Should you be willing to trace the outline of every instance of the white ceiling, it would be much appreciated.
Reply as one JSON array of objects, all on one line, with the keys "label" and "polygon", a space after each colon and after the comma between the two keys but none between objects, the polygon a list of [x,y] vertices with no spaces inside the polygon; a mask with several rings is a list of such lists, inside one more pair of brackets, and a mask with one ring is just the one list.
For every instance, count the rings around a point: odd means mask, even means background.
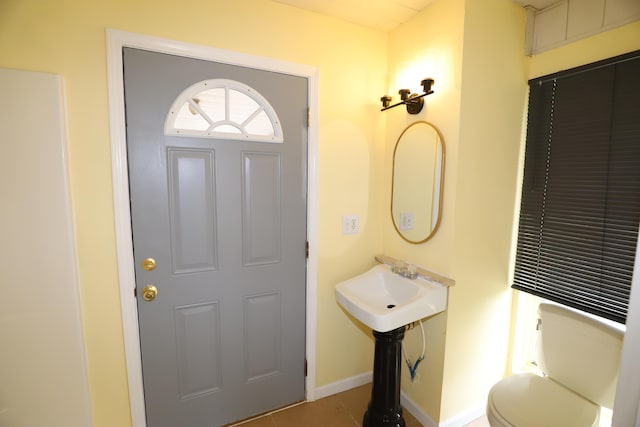
[{"label": "white ceiling", "polygon": [[273,0],[278,2],[327,15],[372,28],[384,31],[389,31],[395,28],[400,24],[406,22],[435,0]]},{"label": "white ceiling", "polygon": [[[433,0],[272,0],[277,2],[316,12],[361,25],[387,32],[407,21],[427,7]],[[542,9],[560,0],[512,0],[523,6],[530,5],[538,9]]]}]

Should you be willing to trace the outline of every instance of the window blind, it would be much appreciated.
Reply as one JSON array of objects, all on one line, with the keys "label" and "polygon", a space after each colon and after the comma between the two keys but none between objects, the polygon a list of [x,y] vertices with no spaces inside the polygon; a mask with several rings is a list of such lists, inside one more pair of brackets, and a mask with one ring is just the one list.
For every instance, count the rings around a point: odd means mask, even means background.
[{"label": "window blind", "polygon": [[525,163],[513,288],[613,320],[624,323],[626,318],[640,217],[640,51],[530,81],[529,111],[527,125]]}]

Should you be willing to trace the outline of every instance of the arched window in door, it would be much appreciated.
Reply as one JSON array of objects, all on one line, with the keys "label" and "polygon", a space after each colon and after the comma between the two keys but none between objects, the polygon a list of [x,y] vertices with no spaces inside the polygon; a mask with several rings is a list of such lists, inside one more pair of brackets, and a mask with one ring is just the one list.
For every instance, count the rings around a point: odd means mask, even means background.
[{"label": "arched window in door", "polygon": [[185,89],[176,99],[173,103],[165,121],[165,135],[174,135],[223,139],[256,141],[274,143],[283,143],[282,127],[275,111],[266,99],[254,89],[240,82],[226,79],[212,79],[199,82]]}]

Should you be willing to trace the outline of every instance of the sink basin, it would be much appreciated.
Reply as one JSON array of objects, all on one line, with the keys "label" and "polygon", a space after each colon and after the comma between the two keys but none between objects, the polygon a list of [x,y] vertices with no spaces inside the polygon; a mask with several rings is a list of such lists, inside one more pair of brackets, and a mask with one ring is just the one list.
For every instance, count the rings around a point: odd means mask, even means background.
[{"label": "sink basin", "polygon": [[447,287],[439,283],[422,278],[412,279],[406,278],[392,272],[389,266],[380,264],[360,275],[337,284],[335,290],[338,303],[348,312],[364,324],[376,331],[387,332],[445,310],[447,303]]}]

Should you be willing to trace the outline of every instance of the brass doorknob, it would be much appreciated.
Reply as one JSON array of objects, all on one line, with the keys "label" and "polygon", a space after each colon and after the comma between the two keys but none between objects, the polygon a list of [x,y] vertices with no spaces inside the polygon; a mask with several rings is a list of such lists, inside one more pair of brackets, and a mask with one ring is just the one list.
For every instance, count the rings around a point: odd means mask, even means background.
[{"label": "brass doorknob", "polygon": [[158,291],[156,287],[152,285],[146,285],[143,290],[143,299],[146,301],[152,301],[156,298]]}]

